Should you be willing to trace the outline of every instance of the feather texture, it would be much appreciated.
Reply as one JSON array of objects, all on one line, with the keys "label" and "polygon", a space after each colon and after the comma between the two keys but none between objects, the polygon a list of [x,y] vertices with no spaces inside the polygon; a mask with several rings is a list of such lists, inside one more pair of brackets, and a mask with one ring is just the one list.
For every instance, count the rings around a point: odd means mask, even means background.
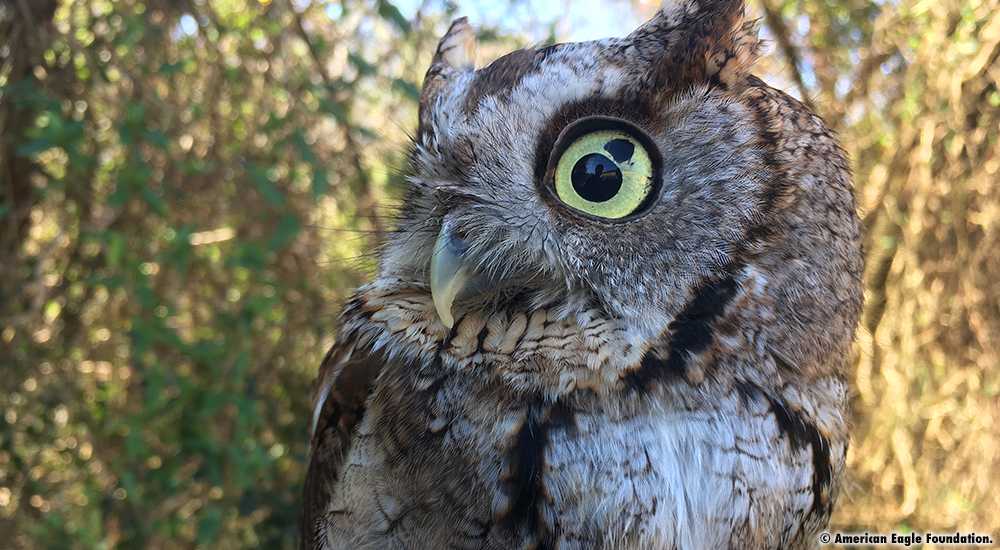
[{"label": "feather texture", "polygon": [[[796,101],[749,74],[759,47],[754,24],[744,22],[742,1],[673,2],[628,37],[517,51],[476,71],[474,34],[466,20],[457,20],[441,42],[420,95],[420,125],[413,145],[411,190],[374,282],[360,289],[341,315],[341,336],[322,365],[313,390],[312,440],[300,527],[299,548],[478,549],[796,549],[817,547],[839,491],[850,434],[848,389],[843,371],[861,308],[862,253],[847,160],[824,122]],[[568,201],[562,194],[605,184],[614,197],[636,177],[646,177],[630,214],[605,218],[585,200]],[[570,143],[595,135],[591,153],[567,160]],[[649,174],[625,162],[638,148],[649,158]],[[556,184],[560,169],[569,161],[573,183]]]}]

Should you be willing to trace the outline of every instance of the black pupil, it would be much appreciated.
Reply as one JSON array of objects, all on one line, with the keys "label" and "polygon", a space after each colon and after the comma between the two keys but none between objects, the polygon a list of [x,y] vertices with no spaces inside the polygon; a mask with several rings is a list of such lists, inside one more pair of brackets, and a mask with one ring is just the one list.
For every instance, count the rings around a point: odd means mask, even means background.
[{"label": "black pupil", "polygon": [[571,174],[572,184],[579,196],[590,202],[604,202],[614,197],[620,190],[622,183],[622,175],[616,164],[602,154],[592,153],[581,158],[575,165]]},{"label": "black pupil", "polygon": [[608,201],[618,193],[622,185],[622,175],[617,163],[626,161],[632,157],[634,146],[627,141],[615,139],[608,142],[603,148],[616,160],[612,160],[600,153],[591,153],[580,158],[574,166],[571,175],[571,182],[576,192],[585,200],[596,203]]}]

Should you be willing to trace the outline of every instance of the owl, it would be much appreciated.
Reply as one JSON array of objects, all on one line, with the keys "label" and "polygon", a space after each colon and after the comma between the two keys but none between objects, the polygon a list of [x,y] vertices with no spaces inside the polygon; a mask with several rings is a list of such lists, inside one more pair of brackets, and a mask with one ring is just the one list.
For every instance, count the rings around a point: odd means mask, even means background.
[{"label": "owl", "polygon": [[456,20],[439,44],[423,84],[409,170],[410,191],[380,257],[377,278],[359,290],[342,312],[340,336],[324,360],[312,391],[311,445],[299,529],[299,547],[323,549],[816,549],[840,489],[850,431],[849,391],[844,372],[862,304],[862,243],[847,159],[825,122],[797,101],[750,74],[760,47],[755,23],[746,21],[741,0],[683,0],[662,6],[652,19],[624,38],[523,49],[476,70],[474,32],[465,18]]}]

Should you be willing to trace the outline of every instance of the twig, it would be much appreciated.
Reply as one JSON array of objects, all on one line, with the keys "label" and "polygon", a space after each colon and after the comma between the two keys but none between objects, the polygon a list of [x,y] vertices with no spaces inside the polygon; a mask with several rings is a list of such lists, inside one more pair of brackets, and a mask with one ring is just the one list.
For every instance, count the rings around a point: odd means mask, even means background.
[{"label": "twig", "polygon": [[783,55],[788,61],[793,78],[800,93],[803,103],[812,110],[816,110],[809,95],[809,91],[805,84],[803,76],[799,68],[801,57],[799,50],[791,41],[791,31],[782,18],[777,8],[772,4],[773,0],[762,0],[766,20],[768,25],[773,31]]}]

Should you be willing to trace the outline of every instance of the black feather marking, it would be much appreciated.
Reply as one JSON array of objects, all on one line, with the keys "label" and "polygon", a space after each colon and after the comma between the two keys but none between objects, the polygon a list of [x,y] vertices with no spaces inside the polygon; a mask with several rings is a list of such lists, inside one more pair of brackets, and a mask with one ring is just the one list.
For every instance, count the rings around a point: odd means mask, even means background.
[{"label": "black feather marking", "polygon": [[652,353],[647,353],[637,369],[627,373],[624,380],[627,387],[648,389],[652,383],[683,377],[686,373],[687,363],[690,356],[704,351],[716,338],[713,323],[722,316],[728,305],[737,295],[740,286],[735,274],[742,265],[730,265],[722,277],[707,280],[703,282],[696,294],[668,326],[671,335],[667,347],[669,353],[666,358],[661,358]]},{"label": "black feather marking", "polygon": [[488,335],[489,322],[487,321],[484,325],[482,329],[477,336],[477,342],[476,353],[484,353],[484,342]]},{"label": "black feather marking", "polygon": [[508,512],[501,518],[497,518],[501,526],[515,533],[528,535],[536,541],[536,550],[546,550],[554,548],[559,526],[548,526],[542,519],[542,503],[544,498],[543,476],[546,468],[545,453],[550,441],[550,434],[557,430],[566,430],[577,426],[574,413],[565,406],[546,407],[538,403],[529,404],[527,418],[515,438],[515,443],[509,452],[511,460],[517,464],[516,473],[510,480],[513,503]]},{"label": "black feather marking", "polygon": [[829,502],[824,503],[823,495],[831,486],[833,474],[829,451],[830,445],[817,426],[801,414],[791,410],[781,401],[767,396],[770,407],[780,431],[787,436],[792,450],[803,450],[807,445],[811,446],[813,461],[813,493],[814,497],[810,512],[822,515],[826,513]]},{"label": "black feather marking", "polygon": [[449,348],[454,337],[457,336],[458,330],[461,324],[465,319],[467,315],[463,315],[457,320],[455,322],[444,339],[440,343],[438,351],[438,355]]},{"label": "black feather marking", "polygon": [[[810,426],[797,414],[789,409],[786,405],[775,399],[768,397],[770,405],[770,409],[774,415],[779,431],[787,437],[793,450],[803,450],[810,442]],[[815,430],[814,425],[811,429]]]},{"label": "black feather marking", "polygon": [[510,453],[516,459],[517,473],[514,478],[514,503],[505,518],[510,526],[525,525],[529,532],[538,532],[540,525],[540,518],[538,514],[538,504],[541,497],[541,477],[544,467],[544,454],[548,441],[548,426],[536,418],[529,418],[522,426],[516,437],[516,442]]}]

